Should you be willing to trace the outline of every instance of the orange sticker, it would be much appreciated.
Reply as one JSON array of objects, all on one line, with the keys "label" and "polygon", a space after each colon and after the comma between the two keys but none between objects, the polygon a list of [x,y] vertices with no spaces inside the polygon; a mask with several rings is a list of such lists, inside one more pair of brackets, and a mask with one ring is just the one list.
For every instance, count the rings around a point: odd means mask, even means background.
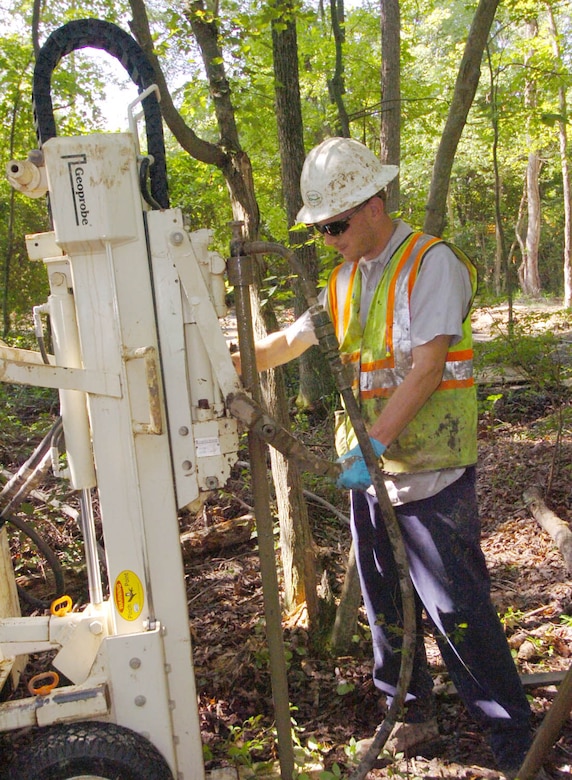
[{"label": "orange sticker", "polygon": [[142,584],[140,580],[134,572],[125,570],[120,573],[115,582],[114,591],[114,599],[116,608],[121,617],[128,621],[134,621],[140,617],[144,603],[144,592]]}]

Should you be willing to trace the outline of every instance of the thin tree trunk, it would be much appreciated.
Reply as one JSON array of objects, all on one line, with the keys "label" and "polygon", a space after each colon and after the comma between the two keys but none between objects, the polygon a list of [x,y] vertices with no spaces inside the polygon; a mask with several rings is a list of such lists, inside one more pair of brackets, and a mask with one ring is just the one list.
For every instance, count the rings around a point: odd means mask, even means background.
[{"label": "thin tree trunk", "polygon": [[[401,112],[400,69],[400,13],[399,0],[381,0],[380,12],[381,28],[381,129],[380,133],[381,151],[381,159],[383,164],[400,165],[401,136],[400,132]],[[399,207],[399,175],[387,187],[387,202],[389,212],[396,212]]]},{"label": "thin tree trunk", "polygon": [[424,230],[432,235],[441,236],[444,230],[447,195],[452,167],[455,155],[479,81],[482,56],[490,29],[500,0],[480,0],[468,36],[457,78],[450,108],[437,153],[434,165],[424,224]]},{"label": "thin tree trunk", "polygon": [[337,133],[345,138],[350,136],[349,120],[345,106],[343,96],[345,92],[344,75],[343,46],[345,39],[344,22],[345,24],[344,0],[330,0],[331,22],[335,45],[335,69],[333,77],[328,82],[328,86],[330,94],[330,98],[337,108],[339,126]]},{"label": "thin tree trunk", "polygon": [[[540,160],[537,150],[529,151],[526,173],[526,184],[528,215],[526,236],[523,247],[522,261],[518,271],[520,285],[523,293],[532,297],[538,297],[541,289],[540,279],[538,269],[538,252],[540,240],[540,197],[539,188]],[[534,110],[536,103],[536,83],[533,78],[529,78],[526,83],[524,100],[526,108],[530,111]],[[531,20],[526,24],[528,37],[532,39],[536,36],[538,29],[537,20]],[[525,60],[525,68],[535,52],[531,49]]]},{"label": "thin tree trunk", "polygon": [[534,298],[540,296],[541,286],[538,268],[538,252],[540,240],[540,202],[539,183],[540,159],[536,153],[531,152],[528,159],[526,178],[528,215],[526,236],[524,244],[524,251],[521,265],[518,272],[521,289],[524,294]]},{"label": "thin tree trunk", "polygon": [[361,604],[362,597],[354,546],[351,544],[342,591],[331,637],[331,645],[333,653],[337,655],[344,655],[348,653],[351,646],[352,638],[356,632],[358,611]]},{"label": "thin tree trunk", "polygon": [[487,59],[489,67],[491,99],[491,122],[493,130],[493,158],[494,180],[495,212],[495,230],[496,246],[493,285],[495,295],[500,295],[502,272],[504,272],[508,289],[509,262],[507,257],[506,246],[501,210],[501,183],[498,159],[499,125],[498,102],[497,86],[492,67],[489,48],[487,45]]},{"label": "thin tree trunk", "polygon": [[9,294],[12,259],[14,252],[14,236],[15,204],[14,189],[11,188],[9,205],[6,244],[6,248],[4,256],[2,299],[2,312],[3,326],[2,330],[4,339],[10,333],[11,325],[9,306]]},{"label": "thin tree trunk", "polygon": [[[10,191],[7,224],[6,247],[4,258],[4,266],[2,272],[3,287],[2,292],[2,331],[4,339],[9,334],[11,327],[9,304],[12,260],[14,255],[14,242],[16,205],[15,190],[11,186]],[[8,159],[12,159],[14,155],[17,117],[19,113],[22,95],[21,89],[17,90],[10,118],[10,126]],[[28,61],[23,69],[21,77],[27,72],[31,61]]]},{"label": "thin tree trunk", "polygon": [[[302,112],[299,83],[297,36],[292,4],[289,0],[279,1],[276,7],[284,10],[284,17],[273,22],[272,31],[275,96],[282,179],[282,189],[289,229],[296,223],[296,216],[302,205],[300,189],[300,178],[305,156]],[[305,411],[322,406],[324,398],[333,392],[334,384],[319,347],[313,347],[302,355],[298,361],[300,382],[297,401],[297,407]],[[308,235],[306,231],[295,230],[290,235],[298,261],[305,270],[306,277],[316,286],[319,276],[319,262],[314,244],[307,243]],[[308,306],[297,278],[293,285],[295,296],[295,315],[299,316]]]},{"label": "thin tree trunk", "polygon": [[[283,190],[289,227],[295,224],[297,214],[302,204],[299,184],[304,158],[303,127],[298,72],[298,55],[296,29],[291,1],[287,0],[277,6],[284,9],[286,15],[273,23],[272,36],[279,146],[281,158]],[[317,582],[314,548],[305,503],[302,502],[288,523],[281,523],[282,558],[284,567],[285,601],[287,609],[294,609],[306,602],[311,628],[318,617]],[[299,362],[300,368],[299,406],[311,407],[321,402],[323,396],[333,390],[333,382],[320,349],[314,348],[303,355]],[[309,279],[316,285],[318,275],[318,262],[314,245],[298,247],[296,254]],[[286,475],[288,495],[292,495],[292,483],[301,484],[294,464],[288,464],[291,476]],[[308,308],[300,286],[296,281],[296,315]],[[293,235],[300,243],[300,235],[297,230]]]},{"label": "thin tree trunk", "polygon": [[[568,162],[567,145],[567,103],[565,87],[561,84],[558,91],[560,115],[557,123],[558,127],[559,143],[563,185],[563,195],[565,222],[564,227],[563,275],[564,287],[564,308],[572,308],[572,192]],[[558,40],[558,35],[552,7],[547,3],[548,18],[552,39],[553,53],[559,70],[564,71]]]}]

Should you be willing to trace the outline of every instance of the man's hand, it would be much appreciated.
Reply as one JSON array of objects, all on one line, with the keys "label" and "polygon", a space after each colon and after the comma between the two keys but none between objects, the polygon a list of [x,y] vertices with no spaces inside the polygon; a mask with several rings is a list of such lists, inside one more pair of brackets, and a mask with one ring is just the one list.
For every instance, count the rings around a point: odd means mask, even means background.
[{"label": "man's hand", "polygon": [[[366,490],[370,486],[372,481],[359,445],[357,445],[344,455],[337,459],[337,463],[341,464],[343,469],[337,480],[337,486],[343,488],[357,490]],[[379,457],[386,451],[386,446],[374,438],[370,438],[372,446],[377,457]]]}]

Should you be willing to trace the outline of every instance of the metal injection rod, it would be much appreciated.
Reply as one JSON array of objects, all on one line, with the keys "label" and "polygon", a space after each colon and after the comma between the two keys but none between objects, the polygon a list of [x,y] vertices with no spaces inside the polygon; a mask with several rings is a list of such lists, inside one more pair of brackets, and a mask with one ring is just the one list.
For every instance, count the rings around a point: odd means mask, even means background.
[{"label": "metal injection rod", "polygon": [[[294,772],[294,754],[292,741],[287,672],[284,649],[278,580],[275,559],[273,520],[270,511],[270,495],[266,467],[266,444],[249,428],[248,439],[254,509],[257,530],[265,615],[267,641],[269,650],[270,672],[275,713],[280,769],[282,780],[291,780]],[[254,282],[253,257],[244,256],[240,250],[241,223],[233,223],[233,239],[228,267],[229,280],[235,288],[237,323],[243,382],[257,403],[262,402],[255,354],[250,297],[250,286]]]},{"label": "metal injection rod", "polygon": [[373,484],[390,540],[399,575],[402,603],[404,628],[400,672],[395,694],[385,719],[378,730],[368,752],[352,776],[352,780],[361,780],[368,772],[386,741],[396,721],[402,713],[413,665],[416,624],[414,592],[410,577],[407,558],[399,525],[360,410],[351,386],[351,381],[340,357],[337,338],[330,317],[319,303],[314,285],[305,276],[304,270],[293,252],[278,243],[254,242],[245,241],[240,247],[240,254],[277,254],[287,259],[299,277],[307,301],[319,344],[326,357],[353,427]]}]

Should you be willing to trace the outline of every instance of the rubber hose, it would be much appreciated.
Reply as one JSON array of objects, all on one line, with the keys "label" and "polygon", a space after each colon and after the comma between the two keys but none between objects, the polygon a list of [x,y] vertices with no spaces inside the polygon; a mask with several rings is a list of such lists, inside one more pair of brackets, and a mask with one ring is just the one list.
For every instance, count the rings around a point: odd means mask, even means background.
[{"label": "rubber hose", "polygon": [[55,595],[48,601],[39,599],[29,594],[24,588],[17,586],[19,594],[23,600],[33,607],[45,609],[49,607],[52,600],[65,594],[65,581],[62,566],[56,554],[45,540],[30,524],[19,517],[13,515],[5,519],[12,525],[22,532],[26,536],[32,540],[36,547],[44,556],[54,575],[55,581]]},{"label": "rubber hose", "polygon": [[[51,95],[51,76],[57,65],[64,56],[75,50],[88,47],[102,49],[116,58],[126,70],[141,93],[155,82],[154,69],[146,54],[133,37],[114,24],[100,19],[82,19],[69,22],[53,32],[39,51],[34,70],[32,93],[36,131],[40,146],[57,134]],[[150,175],[152,197],[161,208],[169,208],[165,147],[161,112],[157,95],[153,92],[143,99],[142,104],[145,117],[148,153],[154,160]]]}]

